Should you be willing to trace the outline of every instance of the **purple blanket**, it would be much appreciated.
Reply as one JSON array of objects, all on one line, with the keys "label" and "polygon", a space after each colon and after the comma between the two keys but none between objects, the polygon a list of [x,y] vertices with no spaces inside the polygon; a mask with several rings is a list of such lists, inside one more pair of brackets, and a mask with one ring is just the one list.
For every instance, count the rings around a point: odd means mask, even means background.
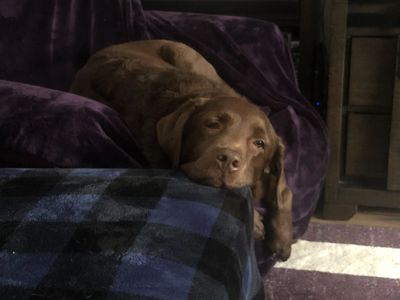
[{"label": "purple blanket", "polygon": [[0,80],[0,167],[93,167],[116,168],[121,167],[140,168],[145,164],[145,160],[128,129],[115,111],[100,103],[80,96],[36,86]]},{"label": "purple blanket", "polygon": [[[0,57],[5,58],[0,65],[0,79],[23,82],[67,91],[75,73],[92,53],[105,46],[129,40],[148,39],[171,39],[186,43],[204,55],[214,66],[222,78],[238,91],[265,109],[278,133],[287,145],[285,163],[287,180],[294,193],[293,216],[295,238],[304,233],[318,200],[326,170],[328,151],[325,125],[311,105],[302,95],[298,88],[290,54],[280,31],[274,24],[249,18],[152,11],[143,11],[138,0],[123,0],[57,1],[3,0],[0,5]],[[0,99],[2,103],[0,113],[0,147],[7,148],[9,155],[17,144],[17,150],[52,165],[68,166],[68,160],[74,166],[104,167],[105,157],[110,166],[133,167],[139,160],[134,142],[115,113],[74,95],[45,91],[8,82],[1,82]],[[94,134],[101,137],[95,140],[102,141],[94,147],[87,145],[87,158],[68,159],[69,155],[80,156],[80,151],[73,152],[76,143],[69,153],[64,145],[72,142],[79,143],[87,139],[72,140],[79,132],[68,134],[66,120],[61,118],[44,123],[42,116],[51,114],[59,108],[51,103],[70,108],[65,111],[69,121],[74,119],[75,127],[82,129],[86,138],[92,141]],[[265,271],[274,262],[269,258],[259,254],[260,267]],[[30,126],[37,130],[20,132],[20,120],[31,119]],[[72,111],[77,111],[79,107],[90,116],[89,121],[83,117],[72,116]],[[22,94],[29,99],[16,100]],[[10,113],[17,117],[10,121]],[[259,244],[259,251],[263,252],[263,245]],[[90,154],[90,150],[103,152]],[[36,100],[45,94],[44,100]],[[98,128],[95,133],[89,128]],[[106,146],[99,150],[104,141]],[[35,148],[33,144],[42,145]]]}]

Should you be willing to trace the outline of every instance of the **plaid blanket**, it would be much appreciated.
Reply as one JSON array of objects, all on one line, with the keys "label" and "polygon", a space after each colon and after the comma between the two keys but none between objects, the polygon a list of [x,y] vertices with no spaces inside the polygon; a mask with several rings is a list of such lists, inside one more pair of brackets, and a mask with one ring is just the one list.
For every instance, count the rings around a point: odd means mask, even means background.
[{"label": "plaid blanket", "polygon": [[264,292],[262,282],[256,263],[251,235],[252,213],[248,188],[230,191],[199,185],[189,181],[181,174],[165,170],[112,169],[0,169],[0,299],[264,299]]}]

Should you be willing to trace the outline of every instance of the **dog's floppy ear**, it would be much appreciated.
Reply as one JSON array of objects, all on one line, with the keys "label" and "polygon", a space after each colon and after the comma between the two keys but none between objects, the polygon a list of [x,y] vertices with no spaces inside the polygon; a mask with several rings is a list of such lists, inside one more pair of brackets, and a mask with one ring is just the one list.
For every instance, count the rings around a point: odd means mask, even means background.
[{"label": "dog's floppy ear", "polygon": [[271,205],[276,209],[291,209],[291,205],[292,195],[290,190],[286,183],[286,179],[284,169],[284,159],[285,147],[283,143],[279,137],[277,137],[277,144],[275,152],[271,161],[266,171],[270,174],[269,187],[269,197],[272,201]]},{"label": "dog's floppy ear", "polygon": [[184,127],[190,116],[194,111],[197,107],[201,106],[206,102],[210,100],[209,98],[201,97],[199,98],[191,99],[182,104],[178,109],[160,119],[157,124],[157,140],[163,151],[167,155],[170,160],[171,164],[173,168],[179,168],[180,151],[181,153],[182,136]]},{"label": "dog's floppy ear", "polygon": [[285,260],[290,256],[292,240],[292,193],[286,182],[284,167],[284,156],[285,148],[280,138],[277,137],[276,147],[273,156],[262,177],[263,195],[261,201],[263,201],[267,208],[267,217],[265,220],[266,224],[266,238],[268,246],[272,252],[274,252],[279,260]]}]

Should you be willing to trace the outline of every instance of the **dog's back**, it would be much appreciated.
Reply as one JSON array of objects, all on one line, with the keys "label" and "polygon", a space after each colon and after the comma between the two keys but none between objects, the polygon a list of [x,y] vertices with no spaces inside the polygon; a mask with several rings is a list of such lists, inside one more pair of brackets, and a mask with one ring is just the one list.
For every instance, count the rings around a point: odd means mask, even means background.
[{"label": "dog's back", "polygon": [[181,43],[164,40],[149,40],[132,42],[111,46],[101,50],[94,54],[77,74],[71,88],[72,92],[94,99],[107,104],[122,114],[129,113],[138,113],[142,114],[155,113],[165,114],[164,108],[173,110],[174,104],[168,101],[179,102],[183,101],[186,96],[197,95],[203,93],[224,93],[238,96],[231,88],[226,85],[213,68],[201,55],[191,48]]}]

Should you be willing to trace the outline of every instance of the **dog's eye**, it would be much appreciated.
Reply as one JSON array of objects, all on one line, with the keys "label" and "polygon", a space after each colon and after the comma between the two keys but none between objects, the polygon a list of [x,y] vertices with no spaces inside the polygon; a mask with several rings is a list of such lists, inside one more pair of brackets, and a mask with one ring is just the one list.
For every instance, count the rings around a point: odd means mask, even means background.
[{"label": "dog's eye", "polygon": [[209,121],[204,125],[208,128],[211,129],[219,129],[220,127],[220,123],[218,121],[214,120],[211,120]]},{"label": "dog's eye", "polygon": [[259,139],[258,139],[254,141],[254,145],[258,148],[265,149],[265,142],[263,140]]}]

